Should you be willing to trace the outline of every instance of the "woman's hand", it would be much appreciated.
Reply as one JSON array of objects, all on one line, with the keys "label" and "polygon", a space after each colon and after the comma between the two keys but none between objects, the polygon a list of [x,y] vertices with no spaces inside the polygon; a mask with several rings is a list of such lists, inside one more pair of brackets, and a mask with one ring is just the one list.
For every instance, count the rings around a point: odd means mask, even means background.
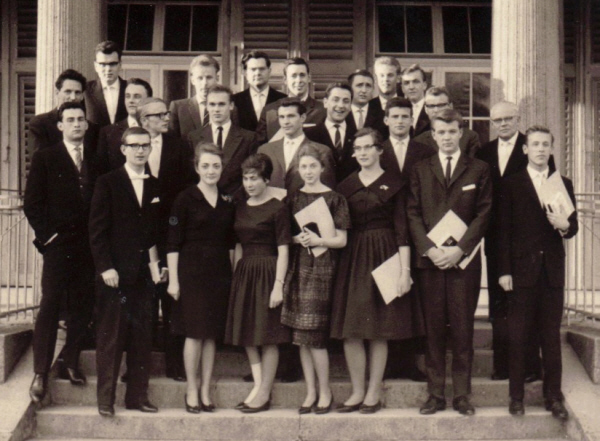
[{"label": "woman's hand", "polygon": [[411,287],[411,281],[410,272],[406,270],[402,270],[401,274],[399,277],[397,284],[397,291],[398,295],[396,296],[400,297],[410,291]]},{"label": "woman's hand", "polygon": [[178,300],[180,296],[180,287],[178,282],[175,282],[172,280],[168,283],[167,292],[174,300]]},{"label": "woman's hand", "polygon": [[270,295],[269,308],[273,309],[276,308],[282,304],[283,298],[283,284],[278,281],[276,281],[272,291]]},{"label": "woman's hand", "polygon": [[305,247],[312,247],[321,246],[322,242],[322,238],[320,238],[317,234],[312,231],[308,229],[304,229],[302,233],[298,235],[300,240],[301,245]]}]

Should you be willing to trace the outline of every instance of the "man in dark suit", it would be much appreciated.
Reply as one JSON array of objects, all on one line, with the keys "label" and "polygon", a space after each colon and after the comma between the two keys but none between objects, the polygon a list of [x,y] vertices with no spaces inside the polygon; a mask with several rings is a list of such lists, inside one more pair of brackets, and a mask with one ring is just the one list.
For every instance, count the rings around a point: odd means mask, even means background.
[{"label": "man in dark suit", "polygon": [[116,384],[126,339],[130,338],[133,344],[128,345],[127,360],[129,376],[125,398],[126,408],[153,413],[159,411],[148,399],[147,394],[151,364],[151,332],[153,284],[161,281],[161,275],[158,269],[158,254],[156,248],[160,203],[159,184],[157,179],[144,173],[151,147],[149,132],[139,127],[131,127],[124,132],[122,151],[126,158],[125,166],[101,176],[98,180],[92,201],[89,224],[91,249],[99,278],[96,285],[98,330],[97,335],[97,367],[98,375],[97,396],[99,414],[105,417],[114,417],[114,407]]},{"label": "man in dark suit", "polygon": [[[57,123],[59,122],[58,113],[58,109],[60,105],[66,102],[82,102],[84,92],[86,89],[86,79],[83,75],[76,71],[71,69],[67,69],[60,74],[55,83],[57,107],[49,112],[34,116],[29,123],[29,131],[27,143],[30,157],[32,157],[36,151],[43,148],[52,146],[61,142],[63,138],[63,134],[58,128]],[[99,127],[95,124],[89,121],[84,140],[86,145],[96,146]]]},{"label": "man in dark suit", "polygon": [[245,130],[256,131],[262,110],[266,105],[286,97],[285,94],[274,89],[269,86],[269,80],[271,72],[271,62],[269,57],[265,52],[257,51],[251,51],[244,55],[242,59],[242,66],[244,70],[247,82],[249,87],[243,91],[235,94],[233,97],[233,101],[239,112],[239,126]]},{"label": "man in dark suit", "polygon": [[105,173],[120,167],[124,164],[125,160],[120,148],[122,135],[127,128],[134,127],[139,125],[136,118],[136,112],[138,103],[144,98],[152,97],[153,92],[149,83],[139,78],[130,78],[127,82],[125,93],[125,104],[128,114],[127,118],[108,126],[103,127],[100,131],[97,150],[100,173]]},{"label": "man in dark suit", "polygon": [[[459,147],[459,140],[462,134],[462,117],[456,110],[447,109],[432,118],[433,135],[439,147],[439,153],[413,166],[410,181],[411,190],[407,206],[410,232],[416,249],[414,265],[425,318],[427,341],[426,362],[427,366],[429,398],[420,410],[421,414],[432,414],[445,408],[446,346],[448,336],[447,323],[451,330],[450,343],[452,350],[452,376],[454,393],[453,408],[463,415],[472,415],[476,412],[468,397],[471,391],[471,369],[473,353],[473,335],[474,317],[480,288],[481,262],[479,251],[465,269],[458,268],[458,263],[477,248],[488,226],[492,202],[492,186],[487,164],[462,153]],[[448,240],[438,247],[427,235],[451,209],[468,228],[460,240]]]},{"label": "man in dark suit", "polygon": [[[530,335],[537,331],[540,336],[544,374],[543,391],[546,409],[557,419],[568,420],[568,413],[564,406],[561,385],[562,372],[560,327],[563,313],[565,273],[565,255],[563,240],[574,236],[578,230],[577,212],[568,213],[542,199],[539,192],[549,175],[549,161],[553,148],[554,137],[546,127],[534,126],[527,130],[523,150],[528,156],[528,165],[525,169],[505,179],[502,184],[500,231],[501,246],[499,261],[499,284],[508,294],[509,348],[509,394],[511,398],[508,411],[514,415],[524,415],[523,399],[526,368],[526,353]],[[563,184],[574,207],[575,201],[572,183],[569,179],[562,177]]]},{"label": "man in dark suit", "polygon": [[86,107],[89,120],[97,124],[101,127],[109,125],[126,118],[127,114],[124,99],[126,84],[124,80],[118,76],[121,65],[122,50],[117,43],[110,41],[105,41],[96,45],[94,66],[99,79],[90,81],[84,93]]},{"label": "man in dark suit", "polygon": [[256,151],[257,146],[255,133],[233,125],[230,116],[234,106],[232,99],[232,92],[227,86],[215,85],[209,89],[207,97],[207,104],[210,122],[206,127],[191,132],[188,137],[192,147],[202,142],[213,143],[221,148],[223,152],[223,168],[218,185],[220,190],[224,194],[243,198],[242,189],[242,172],[241,165],[245,159]]},{"label": "man in dark suit", "polygon": [[[313,127],[326,119],[326,112],[322,103],[317,101],[309,95],[311,82],[310,69],[308,64],[303,58],[291,58],[286,61],[283,71],[284,77],[288,92],[288,97],[299,99],[302,103],[306,110],[304,126],[306,128]],[[281,99],[264,107],[256,130],[259,144],[275,141],[283,138],[284,134],[281,129],[278,117],[278,110],[280,106]]]},{"label": "man in dark suit", "polygon": [[353,172],[359,169],[358,163],[354,157],[353,144],[354,135],[356,132],[356,128],[346,123],[347,118],[350,114],[352,99],[352,90],[348,84],[342,83],[331,83],[326,90],[326,97],[324,100],[324,104],[327,114],[326,120],[314,127],[309,128],[305,130],[306,137],[314,142],[328,146],[333,153],[335,161],[336,182],[341,182]]},{"label": "man in dark suit", "polygon": [[268,185],[285,189],[289,195],[302,187],[303,183],[298,171],[298,161],[297,154],[301,146],[308,143],[313,145],[324,155],[326,163],[321,179],[324,184],[332,188],[336,186],[335,169],[335,161],[333,153],[329,147],[309,140],[302,129],[306,119],[306,109],[300,100],[293,98],[286,98],[279,102],[278,117],[285,138],[259,146],[258,152],[268,155],[273,163],[273,171]]},{"label": "man in dark suit", "polygon": [[88,240],[87,220],[95,181],[94,147],[84,141],[87,124],[84,105],[79,102],[65,102],[58,109],[58,129],[63,135],[63,141],[55,145],[38,150],[33,158],[25,192],[24,211],[36,237],[34,243],[44,256],[42,279],[42,295],[39,312],[35,323],[33,347],[35,376],[30,389],[30,396],[35,403],[41,401],[47,390],[47,378],[54,355],[60,309],[64,296],[68,295],[67,338],[62,353],[64,368],[60,375],[75,385],[84,385],[87,379],[78,369],[79,356],[87,327],[91,320],[93,305],[94,268]]},{"label": "man in dark suit", "polygon": [[191,98],[176,100],[171,103],[169,109],[171,113],[169,124],[169,129],[174,135],[183,139],[187,139],[190,132],[205,127],[209,122],[208,110],[206,104],[207,93],[210,87],[218,84],[218,75],[220,68],[218,61],[211,56],[202,54],[196,57],[191,61],[189,71],[190,81],[195,91],[195,95]]},{"label": "man in dark suit", "polygon": [[[493,380],[504,380],[509,378],[509,371],[508,324],[507,320],[508,308],[508,298],[506,293],[499,285],[498,261],[500,252],[505,246],[500,240],[499,233],[500,220],[504,214],[500,211],[501,191],[501,184],[506,178],[522,171],[527,167],[528,159],[523,149],[527,137],[518,131],[519,119],[518,106],[510,102],[502,101],[492,107],[490,113],[492,124],[499,137],[487,143],[477,152],[476,157],[488,163],[493,185],[493,197],[492,214],[489,227],[485,237],[485,246],[489,303],[489,318],[492,325],[493,347]],[[540,377],[540,370],[539,345],[537,338],[533,338],[529,347],[527,358],[528,364],[526,382],[532,382]],[[555,170],[552,156],[549,163],[551,172]]]},{"label": "man in dark suit", "polygon": [[359,69],[350,74],[347,81],[352,90],[353,94],[351,110],[346,119],[347,125],[352,128],[354,132],[363,127],[370,127],[382,132],[383,119],[377,117],[377,110],[378,106],[371,102],[374,89],[374,78],[371,72],[365,69]]},{"label": "man in dark suit", "polygon": [[[446,109],[452,109],[453,107],[448,91],[443,87],[431,86],[425,93],[425,111],[431,120],[438,114]],[[462,131],[462,135],[459,141],[459,145],[462,152],[471,157],[475,157],[476,152],[480,147],[479,137],[477,133],[463,126]],[[417,142],[428,145],[438,150],[437,142],[434,139],[432,130],[426,130],[414,138]]]},{"label": "man in dark suit", "polygon": [[[162,99],[155,97],[142,99],[138,104],[137,111],[137,119],[141,127],[149,132],[151,139],[152,149],[148,156],[147,167],[148,173],[158,179],[160,200],[158,235],[156,239],[159,255],[162,261],[166,261],[166,242],[169,218],[172,206],[178,194],[189,185],[193,185],[198,180],[193,169],[192,151],[189,145],[179,138],[168,132],[170,114],[167,110],[167,105]],[[184,337],[174,332],[172,317],[175,301],[166,291],[166,284],[158,284],[156,288],[156,300],[154,313],[155,323],[158,323],[158,309],[160,304],[165,332],[164,345],[167,377],[172,378],[177,381],[185,381],[183,362],[183,353]]]},{"label": "man in dark suit", "polygon": [[425,92],[427,88],[426,75],[424,70],[417,64],[413,64],[404,70],[401,77],[401,86],[405,97],[410,100],[413,108],[413,112],[412,137],[416,137],[425,131],[430,130],[430,122],[429,117],[425,110],[424,103]]},{"label": "man in dark suit", "polygon": [[377,86],[379,95],[371,100],[368,104],[373,107],[374,122],[371,127],[381,131],[382,139],[387,139],[390,135],[387,127],[383,122],[387,101],[392,98],[398,96],[398,84],[400,79],[401,69],[401,65],[395,57],[383,56],[375,59],[374,68],[374,74],[377,82]]}]

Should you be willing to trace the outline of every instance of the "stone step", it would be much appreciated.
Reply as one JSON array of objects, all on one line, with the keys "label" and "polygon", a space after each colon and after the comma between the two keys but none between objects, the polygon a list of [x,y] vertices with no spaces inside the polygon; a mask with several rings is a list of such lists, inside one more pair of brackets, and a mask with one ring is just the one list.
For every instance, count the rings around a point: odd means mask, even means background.
[{"label": "stone step", "polygon": [[[382,401],[389,408],[418,408],[428,397],[426,383],[418,383],[408,380],[386,380],[383,385]],[[66,380],[57,380],[51,383],[50,389],[53,405],[95,406],[97,402],[96,397],[97,377],[88,377],[88,384],[83,387],[74,387]],[[476,407],[508,406],[508,381],[494,381],[482,378],[474,378],[472,384],[472,402]],[[157,378],[150,381],[149,392],[149,400],[160,408],[183,408],[186,385],[167,378]],[[219,408],[232,408],[246,397],[252,386],[238,378],[219,378],[214,381],[211,394],[214,404]],[[304,382],[288,383],[276,382],[272,394],[273,404],[278,407],[292,409],[299,407],[304,400],[306,391]],[[526,385],[526,405],[539,405],[543,403],[541,381]],[[351,395],[351,383],[346,380],[335,380],[331,383],[334,396],[337,402],[341,402]],[[126,385],[120,382],[117,387],[116,404],[123,406]],[[446,397],[453,397],[451,380],[447,386]]]},{"label": "stone step", "polygon": [[235,440],[288,441],[301,439],[305,441],[349,440],[490,440],[563,438],[566,434],[565,426],[540,407],[528,407],[524,417],[510,417],[505,407],[479,408],[475,417],[465,417],[450,409],[431,416],[419,415],[417,409],[385,409],[373,415],[331,413],[326,415],[298,415],[296,410],[286,409],[277,409],[252,415],[245,415],[236,410],[224,409],[211,414],[205,413],[195,415],[187,413],[182,409],[163,409],[157,414],[145,414],[138,411],[128,411],[118,407],[115,418],[107,419],[99,416],[95,406],[60,406],[40,410],[37,415],[37,437],[49,439],[58,437],[78,439],[95,438],[165,440]]},{"label": "stone step", "polygon": [[[250,368],[245,353],[239,352],[228,348],[217,351],[215,361],[214,372],[216,376],[227,377],[241,377],[250,373]],[[474,355],[472,370],[472,377],[489,377],[493,369],[493,352],[489,349],[476,349]],[[343,353],[330,353],[330,374],[331,378],[347,378],[349,377]],[[80,367],[86,375],[97,375],[96,362],[96,354],[94,350],[86,350],[81,353],[80,360]],[[160,352],[152,352],[151,377],[165,377],[165,366],[164,353]],[[125,354],[121,366],[121,373],[125,373]],[[448,363],[447,372],[450,373],[451,354],[448,354]]]}]

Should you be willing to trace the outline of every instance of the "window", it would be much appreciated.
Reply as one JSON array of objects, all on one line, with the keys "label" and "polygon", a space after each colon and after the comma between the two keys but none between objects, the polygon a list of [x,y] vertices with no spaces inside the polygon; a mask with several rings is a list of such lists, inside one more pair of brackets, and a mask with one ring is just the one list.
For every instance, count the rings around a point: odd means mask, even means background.
[{"label": "window", "polygon": [[116,0],[109,3],[108,8],[108,37],[122,46],[125,51],[138,52],[160,52],[175,53],[198,52],[217,52],[219,47],[219,23],[220,1],[205,2],[189,1],[146,2],[120,1]]},{"label": "window", "polygon": [[445,77],[445,83],[452,100],[454,108],[459,111],[467,123],[465,125],[479,134],[480,143],[486,143],[489,139],[489,121],[490,99],[490,74],[483,72],[446,72]]},{"label": "window", "polygon": [[474,55],[491,53],[491,1],[468,1],[446,2],[442,5],[438,2],[431,2],[423,1],[421,5],[414,2],[398,2],[379,0],[376,7],[378,36],[378,45],[375,52],[382,53],[411,54],[415,53],[428,54],[457,54]]}]

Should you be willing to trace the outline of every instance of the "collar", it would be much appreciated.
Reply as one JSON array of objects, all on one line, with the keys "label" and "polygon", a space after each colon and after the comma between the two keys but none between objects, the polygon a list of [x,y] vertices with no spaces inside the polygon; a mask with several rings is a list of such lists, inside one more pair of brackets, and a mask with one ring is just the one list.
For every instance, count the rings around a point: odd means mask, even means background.
[{"label": "collar", "polygon": [[[222,124],[221,127],[223,127],[223,132],[224,134],[230,130],[232,123],[230,118],[226,123]],[[213,124],[211,122],[211,127],[213,132],[216,132],[219,125]]]},{"label": "collar", "polygon": [[114,89],[119,90],[120,86],[120,79],[121,78],[117,77],[116,81],[111,85],[110,86],[106,83],[104,79],[100,79],[101,84],[102,86],[103,91],[104,90],[108,87],[111,87],[109,88]]},{"label": "collar", "polygon": [[391,135],[389,139],[393,146],[399,143],[404,143],[402,144],[408,145],[408,144],[410,140],[410,136],[408,134],[401,140],[400,140]]},{"label": "collar", "polygon": [[440,150],[439,150],[438,154],[440,161],[444,168],[446,165],[447,159],[445,159],[449,156],[450,156],[454,159],[452,161],[454,166],[457,162],[461,155],[461,151],[459,147],[456,152],[451,155],[444,153]]},{"label": "collar", "polygon": [[130,164],[125,163],[124,166],[124,168],[126,172],[128,175],[129,179],[142,178],[145,176],[147,176],[144,172],[140,173],[138,173],[132,169],[129,165]]},{"label": "collar", "polygon": [[252,88],[249,88],[250,93],[251,97],[256,98],[258,98],[260,94],[266,98],[268,95],[269,91],[269,87],[268,85],[265,89],[260,92],[259,92]]},{"label": "collar", "polygon": [[127,120],[128,127],[139,127],[139,123],[137,122],[136,118],[133,117],[128,115]]},{"label": "collar", "polygon": [[346,129],[346,124],[345,119],[343,122],[339,123],[335,123],[331,121],[328,119],[325,120],[325,125],[328,131],[335,130],[334,124],[335,125],[339,125],[339,129],[343,131],[347,130]]},{"label": "collar", "polygon": [[308,98],[309,96],[308,90],[302,97],[296,96],[297,97],[288,96],[291,98],[295,98],[299,99],[299,100],[304,103]]},{"label": "collar", "polygon": [[63,141],[63,142],[65,145],[69,154],[72,155],[75,153],[74,150],[76,147],[80,147],[81,149],[81,156],[83,160],[84,149],[83,142],[81,144],[77,145],[70,143],[64,140]]},{"label": "collar", "polygon": [[351,109],[353,113],[356,113],[362,110],[363,111],[367,111],[368,109],[368,103],[363,106],[362,107],[355,104],[351,104]]},{"label": "collar", "polygon": [[298,146],[302,144],[304,141],[306,137],[304,133],[299,136],[295,138],[291,139],[288,138],[284,136],[283,140],[285,145],[286,142],[290,142],[291,144],[295,146],[298,145]]},{"label": "collar", "polygon": [[151,144],[153,147],[157,144],[162,147],[162,143],[163,139],[162,134],[158,134],[156,137],[152,138],[151,139]]},{"label": "collar", "polygon": [[381,103],[382,109],[385,110],[386,105],[389,100],[389,99],[397,97],[397,94],[393,94],[395,95],[389,98],[386,98],[381,95],[378,96],[379,99]]},{"label": "collar", "polygon": [[512,137],[507,140],[503,140],[500,138],[498,139],[499,143],[500,144],[504,144],[508,143],[510,145],[514,147],[517,138],[519,134],[518,130]]},{"label": "collar", "polygon": [[527,167],[527,171],[529,175],[532,180],[536,178],[536,177],[540,175],[545,179],[549,178],[548,177],[549,171],[549,167],[545,167],[547,168],[545,170],[540,172],[529,165]]},{"label": "collar", "polygon": [[206,106],[206,101],[201,102],[200,100],[201,98],[198,93],[194,96],[194,98],[198,105],[205,106]]}]

